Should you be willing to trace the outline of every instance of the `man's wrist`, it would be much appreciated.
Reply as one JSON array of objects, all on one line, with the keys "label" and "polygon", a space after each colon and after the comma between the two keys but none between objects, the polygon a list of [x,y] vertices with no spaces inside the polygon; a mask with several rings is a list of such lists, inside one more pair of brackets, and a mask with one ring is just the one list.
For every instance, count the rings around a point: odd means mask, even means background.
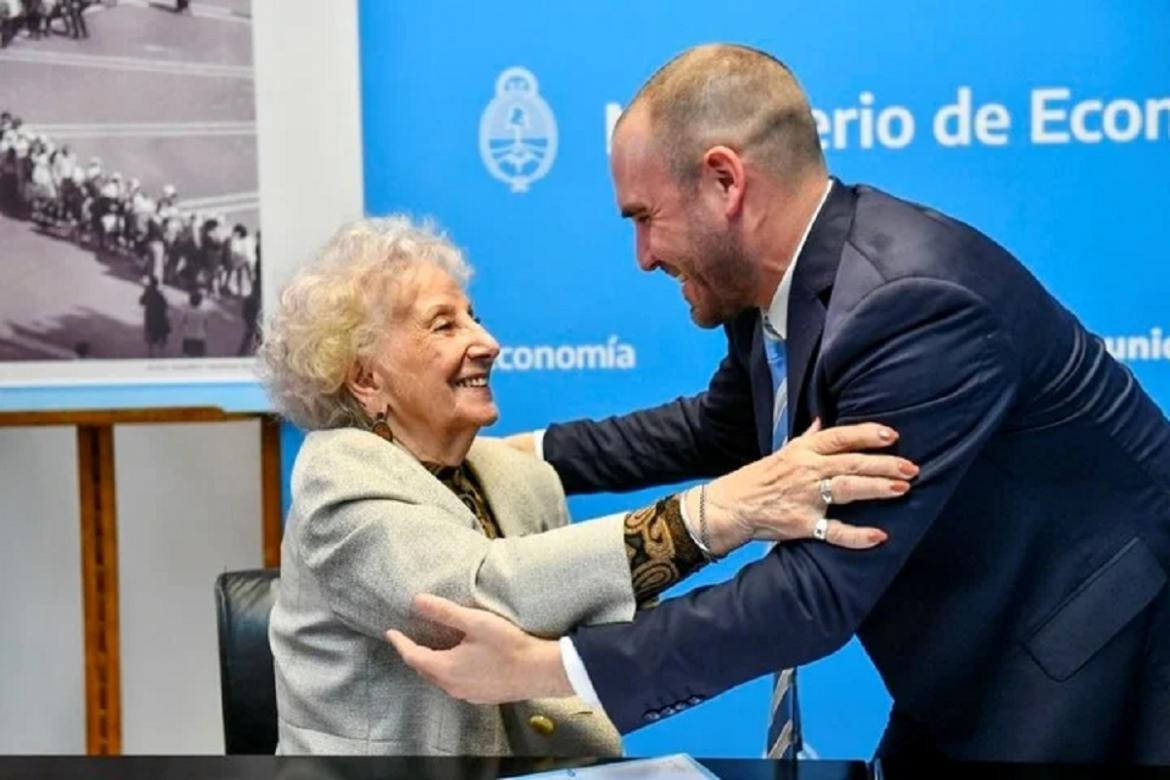
[{"label": "man's wrist", "polygon": [[582,660],[576,650],[575,646],[569,637],[561,637],[558,642],[562,668],[571,687],[572,693],[595,710],[603,711],[602,705]]},{"label": "man's wrist", "polygon": [[534,672],[534,679],[540,683],[540,689],[532,698],[543,697],[561,698],[574,695],[574,689],[570,682],[562,656],[562,652],[558,641],[541,639],[532,649],[532,661],[531,666]]}]

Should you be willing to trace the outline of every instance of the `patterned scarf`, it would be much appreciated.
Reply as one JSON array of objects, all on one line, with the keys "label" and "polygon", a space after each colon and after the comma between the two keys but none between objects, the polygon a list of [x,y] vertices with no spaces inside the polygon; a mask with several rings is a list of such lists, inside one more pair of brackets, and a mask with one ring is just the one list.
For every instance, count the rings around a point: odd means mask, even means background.
[{"label": "patterned scarf", "polygon": [[459,498],[478,520],[486,536],[490,539],[495,539],[503,536],[495,520],[488,503],[477,481],[465,463],[455,466],[447,466],[424,462],[424,466],[457,497]]}]

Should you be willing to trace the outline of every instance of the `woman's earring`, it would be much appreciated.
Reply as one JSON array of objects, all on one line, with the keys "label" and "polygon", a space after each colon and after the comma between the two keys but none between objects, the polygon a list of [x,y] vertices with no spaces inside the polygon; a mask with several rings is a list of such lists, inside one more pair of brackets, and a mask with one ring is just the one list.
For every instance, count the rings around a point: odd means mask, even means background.
[{"label": "woman's earring", "polygon": [[371,432],[388,441],[394,441],[393,435],[387,420],[387,414],[389,407],[388,405],[386,409],[378,413],[375,417],[370,428]]}]

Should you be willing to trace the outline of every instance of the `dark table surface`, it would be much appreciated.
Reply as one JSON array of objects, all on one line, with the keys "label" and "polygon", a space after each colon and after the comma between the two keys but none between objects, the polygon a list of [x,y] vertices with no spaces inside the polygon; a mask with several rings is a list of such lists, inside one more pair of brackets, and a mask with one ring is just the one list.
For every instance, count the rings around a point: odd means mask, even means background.
[{"label": "dark table surface", "polygon": [[[590,762],[505,758],[457,757],[419,758],[405,757],[349,758],[248,756],[194,756],[184,757],[0,757],[0,780],[174,780],[397,780],[489,780],[563,768],[588,766]],[[898,780],[902,778],[981,778],[1035,780],[1042,778],[1136,778],[1170,778],[1170,768],[1045,766],[1039,765],[962,763],[912,764],[820,761],[782,762],[745,759],[698,759],[721,780]]]}]

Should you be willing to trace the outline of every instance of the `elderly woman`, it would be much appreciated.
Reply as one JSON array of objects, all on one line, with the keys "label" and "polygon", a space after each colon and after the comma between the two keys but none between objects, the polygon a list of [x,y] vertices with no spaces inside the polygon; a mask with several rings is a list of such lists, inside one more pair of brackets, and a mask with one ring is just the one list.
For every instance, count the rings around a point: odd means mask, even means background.
[{"label": "elderly woman", "polygon": [[[476,435],[499,417],[489,381],[499,346],[475,316],[464,289],[470,270],[450,242],[402,217],[356,222],[343,228],[285,288],[260,350],[270,393],[279,410],[309,432],[292,473],[292,508],[284,531],[280,590],[271,618],[281,753],[610,755],[620,753],[620,738],[606,718],[573,698],[484,707],[452,699],[409,669],[382,636],[391,627],[431,646],[452,646],[459,637],[411,615],[412,598],[423,591],[495,611],[534,633],[559,635],[578,623],[629,621],[638,607],[707,561],[753,538],[807,538],[824,509],[809,470],[776,468],[776,458],[818,466],[818,476],[851,474],[834,500],[891,496],[908,488],[897,470],[903,460],[881,455],[832,455],[826,432],[802,437],[786,450],[706,485],[707,504],[698,508],[694,490],[639,510],[570,526],[562,487],[550,466],[501,442]],[[833,523],[830,541],[857,548],[881,543],[881,532]],[[850,448],[884,447],[878,426],[854,426]]]}]

